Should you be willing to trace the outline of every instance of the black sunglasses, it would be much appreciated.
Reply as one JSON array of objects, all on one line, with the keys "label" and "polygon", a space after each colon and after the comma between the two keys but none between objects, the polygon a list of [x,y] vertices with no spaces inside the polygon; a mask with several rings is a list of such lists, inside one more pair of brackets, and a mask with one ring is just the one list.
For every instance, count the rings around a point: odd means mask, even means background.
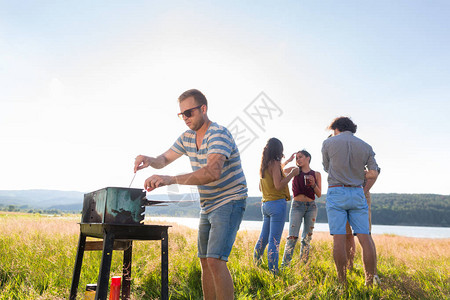
[{"label": "black sunglasses", "polygon": [[197,106],[193,108],[185,110],[186,111],[177,114],[180,119],[183,119],[183,115],[188,118],[192,116],[192,111],[195,109],[197,109],[203,106],[203,104],[198,106]]}]

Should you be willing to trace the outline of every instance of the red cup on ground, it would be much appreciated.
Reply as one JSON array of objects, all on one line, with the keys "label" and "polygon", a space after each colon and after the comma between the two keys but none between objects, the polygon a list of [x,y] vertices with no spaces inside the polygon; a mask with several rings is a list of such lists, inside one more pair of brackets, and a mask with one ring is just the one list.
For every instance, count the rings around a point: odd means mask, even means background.
[{"label": "red cup on ground", "polygon": [[121,280],[121,276],[113,276],[111,280],[110,293],[109,300],[120,300],[120,296]]}]

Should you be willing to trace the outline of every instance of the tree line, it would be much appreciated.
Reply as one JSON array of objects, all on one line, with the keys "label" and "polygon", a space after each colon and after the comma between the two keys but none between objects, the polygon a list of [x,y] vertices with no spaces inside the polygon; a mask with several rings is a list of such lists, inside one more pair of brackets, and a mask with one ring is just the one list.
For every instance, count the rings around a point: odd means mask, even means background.
[{"label": "tree line", "polygon": [[23,212],[30,213],[45,214],[58,215],[62,215],[67,213],[59,209],[49,208],[48,209],[42,208],[34,208],[30,207],[27,205],[20,205],[22,206],[16,205],[6,205],[0,204],[0,211],[13,212]]},{"label": "tree line", "polygon": [[[422,226],[450,227],[450,196],[431,194],[372,194],[372,223],[378,225],[399,225]],[[154,206],[148,207],[146,213],[151,216],[197,217],[199,213],[198,203],[183,203],[160,207]],[[249,197],[247,200],[247,205],[243,220],[262,220],[261,207],[261,197]],[[324,223],[328,222],[326,211],[326,194],[315,200],[318,208],[317,222]],[[288,220],[290,205],[288,203],[286,222]]]},{"label": "tree line", "polygon": [[[422,226],[450,227],[450,195],[422,194],[372,194],[372,223],[378,225],[399,225]],[[182,202],[165,206],[153,206],[147,207],[146,212],[148,216],[198,217],[199,213],[199,203],[192,202],[184,203],[180,203]],[[0,204],[0,211],[16,211],[32,213],[53,214],[76,213],[81,213],[81,202],[76,209],[62,208],[34,208],[27,205],[10,205]],[[261,207],[261,197],[249,197],[247,200],[247,207],[244,216],[244,220],[251,220],[255,221],[262,220]],[[317,222],[322,223],[327,223],[326,204],[326,194],[316,200],[316,204],[318,208]],[[286,222],[288,220],[290,204],[288,204]]]}]

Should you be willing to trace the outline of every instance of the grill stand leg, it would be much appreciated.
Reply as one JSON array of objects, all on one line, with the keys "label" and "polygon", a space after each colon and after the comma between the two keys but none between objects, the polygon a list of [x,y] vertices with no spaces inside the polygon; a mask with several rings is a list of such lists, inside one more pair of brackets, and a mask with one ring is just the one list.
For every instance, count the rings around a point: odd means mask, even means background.
[{"label": "grill stand leg", "polygon": [[131,282],[131,276],[132,254],[132,241],[130,241],[130,246],[125,251],[124,249],[123,261],[123,265],[122,286],[122,300],[129,300],[130,298]]},{"label": "grill stand leg", "polygon": [[168,294],[168,237],[167,228],[161,235],[161,299],[163,300],[167,300],[169,299]]},{"label": "grill stand leg", "polygon": [[107,298],[108,287],[109,281],[110,271],[114,241],[114,233],[109,233],[105,231],[104,235],[103,246],[103,250],[99,275],[95,300],[106,300]]},{"label": "grill stand leg", "polygon": [[[117,241],[116,250],[124,250],[122,299],[130,299],[132,250],[132,242],[134,239],[139,240],[161,240],[161,300],[169,300],[168,275],[168,235],[167,228],[171,226],[154,226],[150,225],[134,226],[127,226],[126,232],[121,226],[95,223],[91,224],[80,223],[80,234],[78,246],[69,299],[76,300],[77,290],[79,283],[82,266],[84,251],[95,250],[103,250],[97,285],[96,300],[107,300],[107,295],[112,258],[112,254],[114,249],[114,241],[116,237],[120,240],[126,240],[128,244],[121,241]],[[86,240],[87,236],[99,238],[103,238],[103,242],[98,243],[93,241],[87,242]],[[155,234],[152,227],[159,231]]]},{"label": "grill stand leg", "polygon": [[86,241],[86,235],[81,233],[80,233],[77,252],[76,257],[76,261],[73,272],[71,288],[69,300],[75,300],[76,298],[77,290],[79,282],[84,252]]}]

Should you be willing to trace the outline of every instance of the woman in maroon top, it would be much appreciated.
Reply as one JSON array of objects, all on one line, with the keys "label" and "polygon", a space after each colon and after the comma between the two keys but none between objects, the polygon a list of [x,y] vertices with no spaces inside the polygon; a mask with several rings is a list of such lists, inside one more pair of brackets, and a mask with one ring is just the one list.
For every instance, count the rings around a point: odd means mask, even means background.
[{"label": "woman in maroon top", "polygon": [[317,215],[317,207],[315,203],[315,197],[321,197],[321,173],[311,170],[310,166],[311,156],[306,150],[302,150],[296,153],[296,164],[301,170],[300,174],[294,177],[292,182],[292,186],[294,198],[291,204],[289,222],[289,233],[283,257],[282,266],[288,266],[291,260],[297,242],[302,221],[304,221],[301,244],[300,257],[305,263],[309,257],[310,242],[312,238],[313,230]]}]

